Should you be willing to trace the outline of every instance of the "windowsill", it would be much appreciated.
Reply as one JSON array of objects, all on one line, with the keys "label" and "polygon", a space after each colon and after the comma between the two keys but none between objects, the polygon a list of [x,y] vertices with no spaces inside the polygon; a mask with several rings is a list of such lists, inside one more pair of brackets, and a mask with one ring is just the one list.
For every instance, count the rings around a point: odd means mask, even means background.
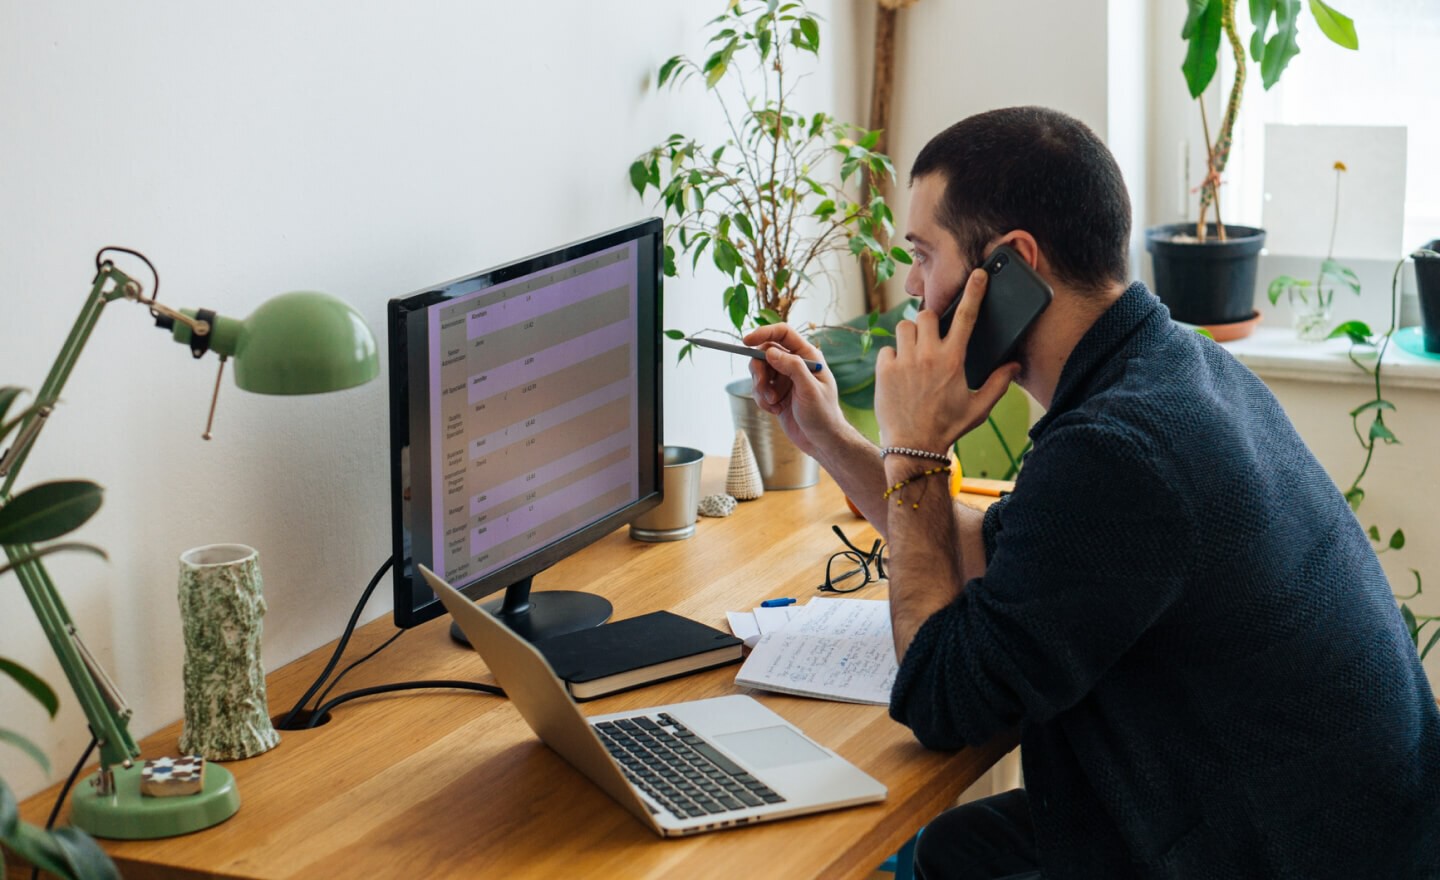
[{"label": "windowsill", "polygon": [[[1346,339],[1337,339],[1320,342],[1301,342],[1292,329],[1261,326],[1250,337],[1222,344],[1226,349],[1261,378],[1347,384],[1368,384],[1374,380],[1359,368],[1346,357],[1351,347]],[[1386,388],[1411,388],[1440,391],[1440,362],[1405,352],[1392,342],[1386,351],[1382,381]],[[1363,363],[1373,363],[1374,353],[1362,347],[1355,355]]]}]

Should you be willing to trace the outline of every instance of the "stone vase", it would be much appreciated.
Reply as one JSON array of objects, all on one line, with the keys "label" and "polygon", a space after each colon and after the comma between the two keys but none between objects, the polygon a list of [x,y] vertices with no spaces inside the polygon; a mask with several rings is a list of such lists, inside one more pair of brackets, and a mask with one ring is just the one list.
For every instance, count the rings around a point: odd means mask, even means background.
[{"label": "stone vase", "polygon": [[184,672],[184,721],[179,743],[180,751],[218,761],[243,759],[263,753],[279,743],[279,735],[270,721],[261,651],[262,619],[266,609],[257,550],[241,544],[214,544],[188,550],[180,556],[179,598],[185,647]]}]

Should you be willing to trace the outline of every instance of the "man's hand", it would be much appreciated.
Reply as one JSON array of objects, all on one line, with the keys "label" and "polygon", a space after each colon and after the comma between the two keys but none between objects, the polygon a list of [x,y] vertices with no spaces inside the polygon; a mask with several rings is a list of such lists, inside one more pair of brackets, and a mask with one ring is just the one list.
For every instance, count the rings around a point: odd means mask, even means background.
[{"label": "man's hand", "polygon": [[790,439],[803,451],[814,456],[844,431],[847,425],[839,408],[838,392],[833,375],[828,368],[813,374],[804,362],[804,358],[824,363],[823,354],[787,324],[773,324],[758,328],[744,337],[745,345],[767,349],[766,363],[752,360],[750,368],[753,381],[752,396],[761,409],[776,415]]},{"label": "man's hand", "polygon": [[978,391],[970,392],[964,370],[965,355],[988,284],[988,275],[982,268],[971,272],[948,334],[942,339],[939,334],[939,315],[932,311],[921,311],[913,321],[901,321],[895,329],[896,348],[880,350],[877,355],[875,408],[883,445],[909,447],[939,452],[947,449],[958,438],[984,422],[1021,368],[1016,362],[998,367]]}]

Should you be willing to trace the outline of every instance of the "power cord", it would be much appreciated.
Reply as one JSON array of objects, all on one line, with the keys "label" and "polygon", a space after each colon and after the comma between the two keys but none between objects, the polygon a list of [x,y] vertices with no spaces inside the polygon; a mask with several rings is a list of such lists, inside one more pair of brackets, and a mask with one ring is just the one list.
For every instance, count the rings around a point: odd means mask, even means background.
[{"label": "power cord", "polygon": [[[398,629],[391,637],[364,656],[354,661],[337,674],[315,700],[317,706],[323,703],[339,682],[352,670],[375,656],[395,642],[406,630]],[[319,710],[312,710],[313,715]]]},{"label": "power cord", "polygon": [[[61,806],[65,801],[79,774],[90,758],[98,743],[97,739],[92,735],[90,742],[86,749],[71,771],[58,795],[45,824],[46,832],[52,830],[57,819]],[[32,866],[31,880],[39,880],[39,866]]]},{"label": "power cord", "polygon": [[364,607],[384,574],[393,566],[394,558],[389,556],[376,572],[364,590],[327,665],[310,687],[276,726],[283,730],[307,729],[309,720],[297,723],[297,716],[305,711],[304,707],[317,692],[321,689],[339,661],[352,636]]},{"label": "power cord", "polygon": [[[383,643],[346,667],[327,686],[326,681],[341,659],[365,606],[382,578],[395,562],[392,554],[380,567],[365,588],[327,665],[305,693],[276,725],[280,730],[308,730],[317,727],[333,708],[351,700],[371,695],[408,690],[438,688],[470,690],[503,697],[505,693],[501,688],[473,682],[446,680],[402,682],[357,689],[343,694],[325,702],[326,698],[344,676],[355,668],[373,657],[397,640],[404,630],[399,630]],[[305,707],[318,691],[320,695],[315,700],[315,708],[307,711]]]},{"label": "power cord", "polygon": [[310,717],[309,721],[303,729],[313,729],[330,710],[339,705],[350,700],[372,695],[414,689],[438,689],[443,688],[471,690],[502,697],[506,696],[504,690],[498,687],[474,682],[454,680],[428,680],[396,683],[363,688],[348,692],[319,707]]}]

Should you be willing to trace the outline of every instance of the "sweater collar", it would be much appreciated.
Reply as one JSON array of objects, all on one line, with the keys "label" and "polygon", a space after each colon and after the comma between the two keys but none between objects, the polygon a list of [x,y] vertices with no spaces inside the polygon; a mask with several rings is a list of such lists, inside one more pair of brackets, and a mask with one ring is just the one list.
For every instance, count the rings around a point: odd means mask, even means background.
[{"label": "sweater collar", "polygon": [[1136,281],[1108,308],[1083,336],[1069,356],[1062,370],[1050,408],[1031,430],[1031,437],[1037,437],[1055,416],[1079,403],[1090,378],[1099,368],[1110,360],[1118,350],[1140,326],[1148,322],[1169,322],[1168,311],[1142,282]]}]

